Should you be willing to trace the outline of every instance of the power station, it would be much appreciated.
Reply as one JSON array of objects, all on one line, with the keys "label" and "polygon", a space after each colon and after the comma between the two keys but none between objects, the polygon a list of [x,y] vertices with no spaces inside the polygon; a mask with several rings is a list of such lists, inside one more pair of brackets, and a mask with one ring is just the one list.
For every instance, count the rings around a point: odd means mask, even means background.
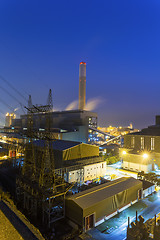
[{"label": "power station", "polygon": [[[47,131],[48,125],[48,119],[50,119],[49,124],[50,132],[54,133],[54,138],[65,140],[75,141],[95,144],[96,142],[97,117],[97,113],[85,110],[86,94],[86,62],[80,62],[79,67],[79,109],[64,111],[53,111],[53,107],[51,91],[50,89],[47,104],[48,105],[42,106],[32,104],[31,96],[29,96],[28,106],[26,108],[32,116],[32,121],[33,127],[35,132],[39,132],[39,136],[45,131]],[[28,128],[28,114],[20,115],[20,119],[15,119],[12,121],[12,125],[16,131],[21,132],[26,132]]]},{"label": "power station", "polygon": [[[10,181],[9,186],[15,197],[16,206],[24,212],[26,216],[34,222],[48,235],[46,239],[63,239],[58,237],[57,233],[61,226],[67,225],[67,229],[59,234],[65,239],[73,239],[82,232],[86,232],[92,228],[97,226],[126,208],[132,205],[144,196],[143,186],[142,182],[136,179],[126,177],[118,179],[112,182],[108,180],[111,174],[108,171],[106,162],[99,152],[99,147],[94,145],[98,139],[97,132],[104,134],[101,130],[97,129],[97,114],[93,112],[87,111],[85,106],[86,100],[86,62],[81,62],[79,66],[79,104],[78,109],[66,111],[53,111],[52,93],[50,88],[46,105],[38,105],[32,103],[31,95],[29,95],[28,106],[25,106],[27,113],[23,115],[18,119],[14,119],[15,114],[6,114],[6,125],[4,129],[7,133],[0,134],[1,144],[9,156],[9,158],[4,166],[5,170],[1,177],[6,185],[6,168],[8,168]],[[50,229],[54,229],[56,238],[51,238]],[[151,140],[152,150],[154,149],[154,140],[152,136]],[[144,140],[141,135],[141,144],[144,145]],[[135,140],[130,142],[135,144]],[[147,189],[146,194],[150,191]],[[21,158],[17,159],[18,155]],[[67,232],[66,236],[63,236]]]}]

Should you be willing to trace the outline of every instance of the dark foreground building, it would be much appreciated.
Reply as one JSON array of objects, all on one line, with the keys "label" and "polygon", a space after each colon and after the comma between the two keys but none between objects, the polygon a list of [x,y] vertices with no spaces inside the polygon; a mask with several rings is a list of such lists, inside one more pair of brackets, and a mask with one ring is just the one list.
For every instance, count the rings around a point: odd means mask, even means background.
[{"label": "dark foreground building", "polygon": [[70,197],[66,198],[65,203],[66,203],[65,208],[66,217],[70,220],[70,223],[86,231],[103,222],[104,220],[113,216],[124,209],[128,207],[142,197],[142,182],[138,180],[131,177],[127,178],[124,177],[119,179],[112,182],[106,183],[74,195]]}]

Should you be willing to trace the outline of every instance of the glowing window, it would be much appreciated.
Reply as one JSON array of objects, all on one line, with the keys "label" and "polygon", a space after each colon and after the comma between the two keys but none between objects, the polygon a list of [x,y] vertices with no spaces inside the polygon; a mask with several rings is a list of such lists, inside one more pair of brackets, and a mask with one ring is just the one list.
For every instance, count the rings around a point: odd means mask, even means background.
[{"label": "glowing window", "polygon": [[143,151],[144,147],[144,137],[141,137],[141,148]]},{"label": "glowing window", "polygon": [[151,138],[151,150],[155,150],[155,139],[153,138]]},{"label": "glowing window", "polygon": [[134,148],[135,146],[135,137],[131,137],[131,148]]}]

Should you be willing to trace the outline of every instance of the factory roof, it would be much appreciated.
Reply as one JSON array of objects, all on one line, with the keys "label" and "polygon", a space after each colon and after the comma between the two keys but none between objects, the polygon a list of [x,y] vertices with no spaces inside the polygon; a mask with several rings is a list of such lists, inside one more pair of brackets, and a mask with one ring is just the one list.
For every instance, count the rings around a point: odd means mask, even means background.
[{"label": "factory roof", "polygon": [[142,181],[143,185],[143,190],[147,189],[155,185],[155,184],[145,180],[139,180]]},{"label": "factory roof", "polygon": [[[82,142],[69,141],[63,140],[57,140],[48,142],[50,143],[50,147],[52,147],[52,149],[62,151],[66,149],[68,149],[75,146],[82,144]],[[37,147],[42,147],[46,146],[46,141],[44,140],[36,140],[38,141],[34,141],[34,145],[39,146]]]},{"label": "factory roof", "polygon": [[142,182],[136,179],[131,177],[127,178],[128,177],[124,177],[108,183],[102,184],[93,188],[84,191],[67,198],[68,200],[72,200],[73,201],[82,208],[84,209],[94,205],[105,199],[113,196],[128,189],[133,187],[138,184],[142,186]]},{"label": "factory roof", "polygon": [[[58,114],[56,115],[63,114],[71,114],[69,115],[74,114],[85,114],[89,116],[90,115],[91,115],[97,116],[97,113],[95,112],[90,111],[86,110],[78,109],[74,109],[76,110],[68,110],[56,111],[50,112],[50,114],[54,115]],[[20,116],[22,118],[29,115],[26,114],[24,114]],[[49,114],[47,113],[38,113],[39,114],[44,114],[42,115],[47,114]],[[37,112],[36,114],[37,116]],[[17,118],[16,120],[18,120]]]},{"label": "factory roof", "polygon": [[5,136],[11,138],[16,138],[21,139],[24,137],[22,136],[18,133],[6,132],[2,132],[1,131],[0,136]]},{"label": "factory roof", "polygon": [[160,136],[160,125],[151,125],[153,126],[149,126],[148,128],[145,128],[138,132],[130,133],[127,135],[140,135],[144,136],[142,135],[149,136]]}]

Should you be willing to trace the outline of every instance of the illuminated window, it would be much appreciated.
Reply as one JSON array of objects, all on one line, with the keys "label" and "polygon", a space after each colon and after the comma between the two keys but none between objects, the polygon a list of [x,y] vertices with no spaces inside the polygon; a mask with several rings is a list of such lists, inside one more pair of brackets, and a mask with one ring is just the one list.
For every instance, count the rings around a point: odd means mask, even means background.
[{"label": "illuminated window", "polygon": [[141,148],[143,151],[144,147],[144,137],[141,137]]},{"label": "illuminated window", "polygon": [[135,146],[135,137],[131,137],[131,148],[134,148]]},{"label": "illuminated window", "polygon": [[154,150],[155,148],[155,139],[153,138],[151,138],[151,150]]}]

